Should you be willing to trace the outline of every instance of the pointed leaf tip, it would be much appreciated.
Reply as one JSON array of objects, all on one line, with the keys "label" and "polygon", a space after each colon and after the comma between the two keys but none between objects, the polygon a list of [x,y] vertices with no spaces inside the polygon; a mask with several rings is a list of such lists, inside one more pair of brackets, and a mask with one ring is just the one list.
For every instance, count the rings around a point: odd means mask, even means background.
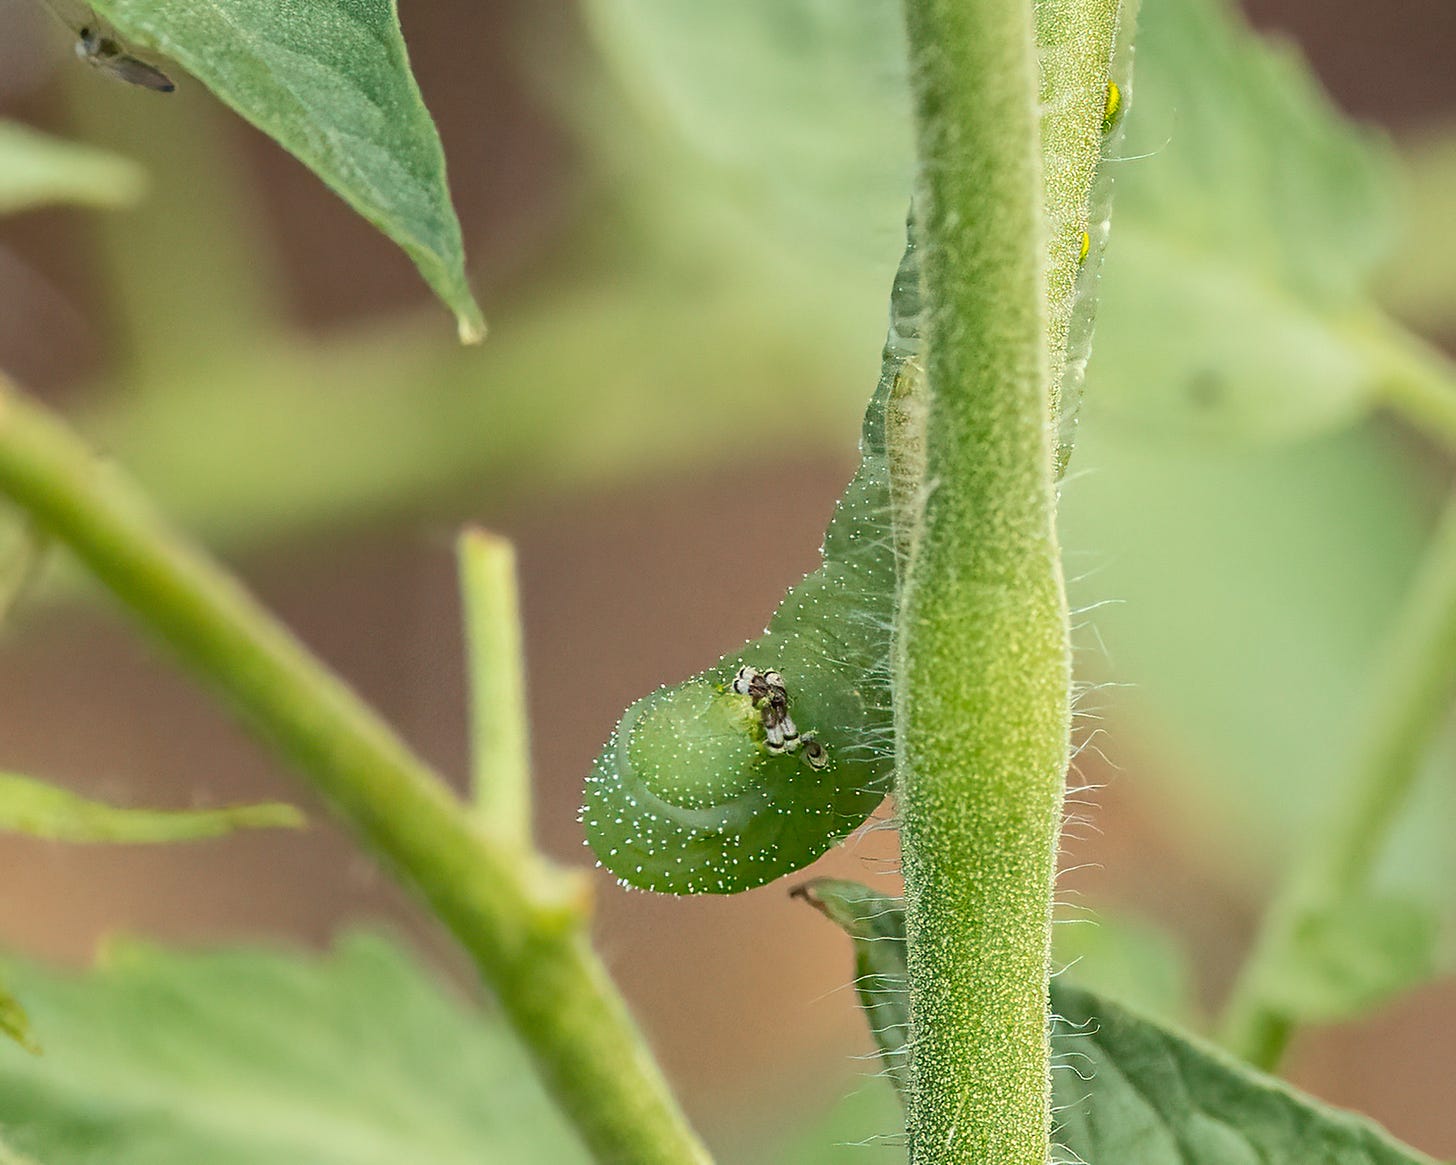
[{"label": "pointed leaf tip", "polygon": [[96,12],[112,24],[126,44],[174,59],[226,104],[297,157],[347,203],[406,251],[438,298],[456,314],[462,341],[472,344],[484,336],[484,326],[465,279],[463,240],[449,193],[443,148],[410,67],[394,0],[311,0],[306,4],[279,4],[274,0],[230,0],[226,3],[179,3],[175,0],[92,0]]}]

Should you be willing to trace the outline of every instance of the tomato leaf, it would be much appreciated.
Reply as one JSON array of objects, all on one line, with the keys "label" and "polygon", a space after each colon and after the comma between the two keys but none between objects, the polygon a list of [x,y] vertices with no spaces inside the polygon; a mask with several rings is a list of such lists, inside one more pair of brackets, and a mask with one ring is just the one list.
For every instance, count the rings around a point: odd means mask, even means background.
[{"label": "tomato leaf", "polygon": [[94,8],[113,24],[128,44],[175,59],[225,103],[308,165],[331,189],[406,251],[437,296],[455,313],[463,342],[482,339],[485,325],[466,281],[461,231],[450,201],[442,147],[409,66],[394,0],[312,0],[305,4],[281,4],[266,0],[95,0]]}]

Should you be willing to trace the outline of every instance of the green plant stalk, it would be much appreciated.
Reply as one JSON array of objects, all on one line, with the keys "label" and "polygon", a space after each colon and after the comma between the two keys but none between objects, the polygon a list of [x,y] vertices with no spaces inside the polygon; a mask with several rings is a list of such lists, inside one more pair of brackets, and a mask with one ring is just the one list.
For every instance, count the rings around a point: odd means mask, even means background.
[{"label": "green plant stalk", "polygon": [[1388,641],[1367,702],[1368,716],[1347,777],[1335,784],[1335,803],[1323,829],[1317,832],[1267,914],[1252,951],[1237,980],[1223,1024],[1223,1041],[1244,1058],[1268,1071],[1276,1067],[1294,1030],[1294,1020],[1264,997],[1263,986],[1297,940],[1298,928],[1311,917],[1335,910],[1364,887],[1420,771],[1420,763],[1448,717],[1456,696],[1456,500],[1449,502],[1411,594]]},{"label": "green plant stalk", "polygon": [[525,847],[531,840],[531,799],[528,724],[515,552],[510,542],[478,529],[468,529],[459,537],[458,549],[468,660],[473,781],[476,810],[485,826],[500,840]]},{"label": "green plant stalk", "polygon": [[1377,369],[1379,399],[1419,430],[1448,447],[1456,447],[1456,366],[1447,354],[1388,317],[1374,316],[1351,323],[1351,335],[1364,340],[1372,363]]},{"label": "green plant stalk", "polygon": [[1033,15],[1028,0],[906,0],[920,167],[918,192],[925,288],[929,405],[925,502],[897,618],[896,711],[913,1045],[906,1110],[913,1165],[1041,1165],[1047,1158],[1050,1128],[1048,976],[1052,887],[1070,724],[1068,621],[1054,522],[1044,219]]},{"label": "green plant stalk", "polygon": [[554,869],[534,855],[494,844],[465,805],[346,685],[312,657],[231,578],[162,522],[140,495],[53,416],[0,380],[0,489],[66,545],[153,631],[228,698],[248,724],[298,766],[355,832],[422,896],[472,956],[552,1093],[598,1160],[616,1165],[680,1165],[710,1160],[687,1126],[619,995],[586,939],[587,892],[581,876]]}]

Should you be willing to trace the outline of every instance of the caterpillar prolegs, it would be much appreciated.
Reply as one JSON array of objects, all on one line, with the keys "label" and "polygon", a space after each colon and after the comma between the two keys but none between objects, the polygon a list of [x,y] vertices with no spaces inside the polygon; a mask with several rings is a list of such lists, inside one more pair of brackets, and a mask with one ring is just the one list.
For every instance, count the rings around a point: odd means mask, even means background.
[{"label": "caterpillar prolegs", "polygon": [[664,893],[732,893],[758,886],[804,867],[865,820],[889,790],[894,776],[889,653],[898,565],[885,437],[887,407],[917,375],[921,303],[918,266],[912,238],[895,278],[881,376],[863,421],[860,466],[836,508],[824,538],[822,565],[789,591],[762,636],[681,685],[659,689],[629,707],[587,779],[582,816],[588,839],[601,862],[628,885]]}]

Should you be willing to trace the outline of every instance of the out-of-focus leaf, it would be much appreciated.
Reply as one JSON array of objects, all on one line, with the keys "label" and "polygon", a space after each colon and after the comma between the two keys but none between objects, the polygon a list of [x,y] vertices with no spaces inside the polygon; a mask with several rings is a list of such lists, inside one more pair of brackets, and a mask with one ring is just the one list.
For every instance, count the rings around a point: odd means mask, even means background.
[{"label": "out-of-focus leaf", "polygon": [[27,1157],[13,1150],[4,1139],[0,1137],[0,1165],[40,1165],[32,1158]]},{"label": "out-of-focus leaf", "polygon": [[794,237],[832,244],[874,261],[874,294],[880,300],[902,249],[913,156],[903,17],[898,0],[857,0],[849,4],[810,0],[592,0],[585,6],[598,37],[625,88],[650,117],[687,141],[717,172],[715,180]]},{"label": "out-of-focus leaf", "polygon": [[[1164,759],[1147,767],[1175,790],[1186,813],[1178,827],[1192,852],[1209,856],[1246,893],[1258,895],[1304,837],[1356,744],[1370,663],[1416,577],[1426,526],[1407,453],[1379,432],[1346,433],[1280,446],[1229,448],[1141,440],[1108,423],[1093,399],[1078,452],[1083,470],[1064,490],[1060,517],[1074,607],[1098,607],[1085,619],[1095,634],[1083,657],[1087,669],[1122,685],[1110,702],[1109,715],[1141,734],[1144,754]],[[1404,898],[1449,919],[1456,915],[1456,848],[1450,845],[1449,822],[1456,819],[1456,783],[1449,781],[1453,751],[1448,738],[1427,762],[1409,808],[1385,850],[1371,890]]]},{"label": "out-of-focus leaf", "polygon": [[749,1158],[753,1165],[906,1165],[906,1139],[904,1131],[904,1108],[895,1090],[883,1079],[861,1080],[828,1111],[807,1128],[769,1154]]},{"label": "out-of-focus leaf", "polygon": [[105,151],[51,137],[12,122],[0,121],[0,215],[55,203],[72,203],[101,207],[126,207],[138,201],[145,187],[145,175],[134,163]]},{"label": "out-of-focus leaf", "polygon": [[[148,394],[158,382],[187,379],[194,394],[213,391],[211,368],[220,363],[258,353],[280,335],[289,309],[277,253],[278,241],[267,234],[247,150],[240,149],[242,132],[233,113],[192,86],[174,100],[126,93],[82,73],[68,79],[67,120],[84,140],[121,145],[156,180],[133,213],[97,219],[88,238],[87,261],[98,283],[98,326],[106,337],[107,385],[101,394],[131,397]],[[444,334],[433,304],[426,309],[438,335]]]},{"label": "out-of-focus leaf", "polygon": [[38,838],[81,843],[164,843],[214,837],[247,828],[300,828],[305,822],[303,815],[291,805],[276,803],[247,804],[214,809],[169,811],[121,808],[87,799],[62,788],[27,777],[0,773],[0,832],[14,832]]},{"label": "out-of-focus leaf", "polygon": [[442,146],[411,72],[393,0],[313,0],[306,4],[279,4],[266,0],[94,0],[95,9],[113,23],[129,44],[153,50],[179,62],[229,106],[292,152],[350,205],[406,251],[436,294],[456,315],[462,340],[481,339],[485,326],[466,279],[460,228],[450,202]]},{"label": "out-of-focus leaf", "polygon": [[52,1165],[237,1165],[478,1165],[485,1160],[527,1165],[572,1165],[587,1160],[544,1097],[507,1032],[464,1009],[393,948],[377,939],[353,938],[322,959],[243,951],[184,955],[131,944],[112,947],[97,970],[80,978],[27,966],[14,969],[47,1050],[40,1059],[0,1047],[0,1123],[17,1149]]},{"label": "out-of-focus leaf", "polygon": [[[864,401],[846,387],[873,378],[883,333],[884,299],[850,313],[801,266],[764,255],[762,243],[716,220],[642,242],[631,268],[560,286],[494,321],[491,342],[470,350],[442,344],[415,320],[337,337],[324,344],[281,343],[208,368],[209,392],[199,392],[191,374],[141,396],[113,397],[88,422],[174,517],[211,537],[237,539],[277,535],[403,508],[472,483],[473,495],[550,491],[688,470],[739,456],[750,446],[765,458],[811,449],[851,451]],[[794,426],[764,426],[761,417],[793,400]]]},{"label": "out-of-focus leaf", "polygon": [[8,1037],[29,1052],[38,1053],[40,1049],[33,1036],[28,1015],[20,1003],[0,983],[0,1036]]},{"label": "out-of-focus leaf", "polygon": [[1456,122],[1450,122],[1402,143],[1404,227],[1394,259],[1384,267],[1379,284],[1380,299],[1397,317],[1426,332],[1449,335],[1456,324],[1456,235],[1450,230],[1451,208],[1456,201]]},{"label": "out-of-focus leaf", "polygon": [[1344,897],[1322,909],[1310,912],[1298,922],[1285,957],[1268,963],[1258,986],[1259,996],[1272,1009],[1294,1021],[1308,1023],[1331,1023],[1361,1016],[1387,1000],[1433,978],[1439,971],[1438,949],[1439,924],[1436,912],[1427,904],[1407,895],[1373,893]]},{"label": "out-of-focus leaf", "polygon": [[[1370,1121],[1323,1106],[1274,1079],[1244,1067],[1216,1049],[1144,1019],[1086,991],[1058,980],[1052,983],[1054,1098],[1058,1121],[1054,1136],[1066,1159],[1137,1165],[1300,1165],[1316,1161],[1331,1165],[1418,1165],[1431,1159],[1394,1141]],[[880,995],[872,1026],[890,1065],[898,1062],[908,1024],[903,908],[899,902],[854,883],[820,878],[802,888],[805,897],[846,928],[856,948],[856,968],[866,958],[875,966]],[[880,1013],[894,1007],[901,1021],[887,1026]]]},{"label": "out-of-focus leaf", "polygon": [[[1392,234],[1389,161],[1379,144],[1341,119],[1295,55],[1252,34],[1225,0],[1145,0],[1137,34],[1136,86],[1121,161],[1113,160],[1117,191],[1087,398],[1103,397],[1140,426],[1234,437],[1285,438],[1348,422],[1371,405],[1386,370],[1398,363],[1367,305],[1366,285]],[[910,186],[910,137],[898,3],[870,0],[846,7],[817,0],[592,0],[596,26],[627,87],[701,152],[724,167],[779,225],[785,246],[801,246],[831,227],[847,238],[890,238]]]},{"label": "out-of-focus leaf", "polygon": [[1124,162],[1118,163],[1113,233],[1102,284],[1102,322],[1087,391],[1138,424],[1239,437],[1287,437],[1350,421],[1371,403],[1383,365],[1361,326],[1372,269],[1392,244],[1391,165],[1384,148],[1341,118],[1292,49],[1262,41],[1220,2],[1209,0],[1148,0],[1137,35],[1137,97],[1128,118]]},{"label": "out-of-focus leaf", "polygon": [[1099,911],[1097,917],[1061,920],[1054,930],[1053,957],[1062,974],[1097,995],[1135,1006],[1142,1013],[1187,1026],[1196,1021],[1192,980],[1186,954],[1164,930],[1128,915]]}]

